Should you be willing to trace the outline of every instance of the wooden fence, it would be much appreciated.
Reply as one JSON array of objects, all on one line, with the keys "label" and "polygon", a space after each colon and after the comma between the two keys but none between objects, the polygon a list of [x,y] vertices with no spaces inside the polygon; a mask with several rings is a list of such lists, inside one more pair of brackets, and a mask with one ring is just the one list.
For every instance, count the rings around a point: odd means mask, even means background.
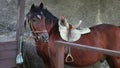
[{"label": "wooden fence", "polygon": [[107,49],[99,48],[86,45],[84,45],[72,43],[61,41],[57,41],[55,42],[56,44],[56,48],[57,52],[56,57],[57,61],[56,59],[57,65],[56,63],[56,68],[63,68],[64,66],[64,46],[68,46],[78,48],[83,50],[94,51],[92,52],[97,52],[109,55],[118,56],[120,56],[120,51],[116,51]]},{"label": "wooden fence", "polygon": [[8,42],[0,42],[0,68],[15,68],[16,66],[16,62],[15,61],[17,52],[17,48],[16,41],[12,41]]}]

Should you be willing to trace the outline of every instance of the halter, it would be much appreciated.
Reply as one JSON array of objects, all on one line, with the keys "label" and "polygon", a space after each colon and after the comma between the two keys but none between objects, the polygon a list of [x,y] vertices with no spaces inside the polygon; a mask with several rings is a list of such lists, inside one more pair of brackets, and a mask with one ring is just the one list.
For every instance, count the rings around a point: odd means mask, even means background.
[{"label": "halter", "polygon": [[[30,31],[34,34],[33,37],[36,41],[38,40],[39,42],[39,38],[40,38],[38,34],[43,33],[47,33],[47,30],[39,31],[35,31],[34,26],[31,24],[30,23],[31,29],[33,31]],[[47,41],[48,45],[48,52],[50,58],[51,56],[49,43]],[[43,51],[43,46],[42,49]]]},{"label": "halter", "polygon": [[31,30],[32,33],[34,34],[33,37],[36,41],[39,41],[40,37],[39,34],[43,33],[47,33],[47,30],[44,30],[40,31],[36,30],[32,23],[29,23]]}]

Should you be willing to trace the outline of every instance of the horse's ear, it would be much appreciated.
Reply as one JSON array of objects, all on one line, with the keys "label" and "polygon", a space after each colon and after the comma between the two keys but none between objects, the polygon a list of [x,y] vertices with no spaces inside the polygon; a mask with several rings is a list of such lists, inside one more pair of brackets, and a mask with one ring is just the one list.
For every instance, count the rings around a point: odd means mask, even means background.
[{"label": "horse's ear", "polygon": [[43,9],[44,7],[43,3],[41,2],[39,6],[40,9]]},{"label": "horse's ear", "polygon": [[35,5],[33,3],[30,10],[30,11],[34,11],[35,9]]}]

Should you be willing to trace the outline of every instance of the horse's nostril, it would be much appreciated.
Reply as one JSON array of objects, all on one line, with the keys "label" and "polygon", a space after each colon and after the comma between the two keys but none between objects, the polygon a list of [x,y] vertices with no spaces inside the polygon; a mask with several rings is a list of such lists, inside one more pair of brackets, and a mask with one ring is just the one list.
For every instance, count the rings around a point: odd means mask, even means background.
[{"label": "horse's nostril", "polygon": [[45,37],[43,36],[45,35],[41,36],[43,40]]},{"label": "horse's nostril", "polygon": [[42,35],[40,39],[40,40],[44,41],[48,41],[49,37],[48,35]]},{"label": "horse's nostril", "polygon": [[50,36],[46,35],[46,39],[49,39],[49,37]]}]

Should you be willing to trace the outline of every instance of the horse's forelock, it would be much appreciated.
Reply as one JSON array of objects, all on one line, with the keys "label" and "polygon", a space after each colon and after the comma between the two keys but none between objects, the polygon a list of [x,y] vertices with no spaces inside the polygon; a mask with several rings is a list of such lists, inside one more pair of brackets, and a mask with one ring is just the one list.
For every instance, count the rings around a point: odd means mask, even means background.
[{"label": "horse's forelock", "polygon": [[26,16],[27,16],[28,20],[33,18],[34,16],[41,15],[39,16],[43,15],[42,9],[41,11],[40,8],[38,6],[34,6],[34,9],[29,11]]}]

